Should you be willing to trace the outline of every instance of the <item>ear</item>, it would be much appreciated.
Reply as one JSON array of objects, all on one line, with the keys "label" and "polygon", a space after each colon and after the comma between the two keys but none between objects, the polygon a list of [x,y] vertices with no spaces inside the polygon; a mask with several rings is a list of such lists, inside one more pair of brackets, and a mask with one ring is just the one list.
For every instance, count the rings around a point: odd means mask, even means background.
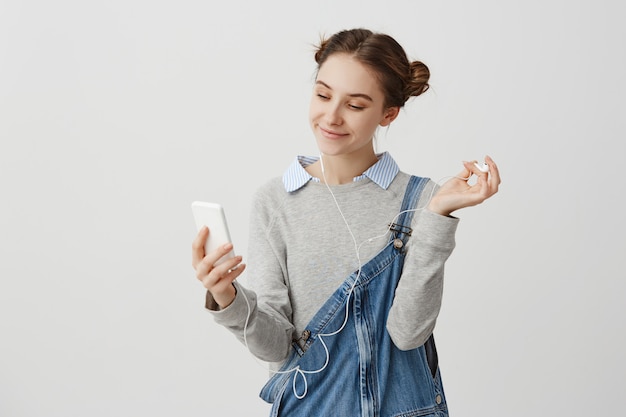
[{"label": "ear", "polygon": [[395,107],[391,107],[387,108],[384,112],[383,118],[380,123],[380,125],[384,127],[387,126],[398,116],[400,108],[396,106]]}]

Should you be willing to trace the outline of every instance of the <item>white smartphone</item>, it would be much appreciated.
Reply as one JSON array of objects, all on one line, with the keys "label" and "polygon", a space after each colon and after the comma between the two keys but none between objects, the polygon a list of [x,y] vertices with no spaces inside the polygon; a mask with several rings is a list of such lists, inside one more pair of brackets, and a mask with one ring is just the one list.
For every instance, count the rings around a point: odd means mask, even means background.
[{"label": "white smartphone", "polygon": [[[205,244],[205,254],[209,253],[221,246],[231,241],[228,225],[226,219],[224,208],[220,204],[198,201],[194,201],[191,206],[198,231],[205,225],[209,228],[209,235]],[[235,256],[234,250],[232,250],[215,263],[215,265]]]}]

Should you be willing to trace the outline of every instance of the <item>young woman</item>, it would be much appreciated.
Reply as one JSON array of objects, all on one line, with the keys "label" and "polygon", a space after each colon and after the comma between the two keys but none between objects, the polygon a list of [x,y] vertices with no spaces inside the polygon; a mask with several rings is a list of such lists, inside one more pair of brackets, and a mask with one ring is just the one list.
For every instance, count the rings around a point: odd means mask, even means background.
[{"label": "young woman", "polygon": [[[456,210],[481,203],[497,192],[500,178],[496,163],[487,156],[488,172],[484,172],[473,162],[465,162],[461,171],[440,187],[433,181],[401,172],[389,153],[376,154],[372,140],[378,127],[392,124],[407,100],[428,90],[429,70],[421,61],[409,62],[403,48],[390,36],[361,29],[341,31],[320,43],[314,57],[318,65],[310,106],[309,122],[321,154],[310,157],[298,156],[281,178],[272,179],[257,191],[251,214],[248,268],[239,256],[215,266],[216,261],[233,248],[229,245],[205,255],[203,245],[210,232],[202,228],[192,246],[192,257],[197,276],[207,290],[207,306],[217,322],[231,330],[260,359],[269,362],[272,376],[260,394],[266,401],[273,403],[272,416],[405,416],[448,415],[432,333],[441,306],[444,264],[455,246],[454,236],[459,219],[450,215]],[[248,288],[233,281],[247,269]]]}]

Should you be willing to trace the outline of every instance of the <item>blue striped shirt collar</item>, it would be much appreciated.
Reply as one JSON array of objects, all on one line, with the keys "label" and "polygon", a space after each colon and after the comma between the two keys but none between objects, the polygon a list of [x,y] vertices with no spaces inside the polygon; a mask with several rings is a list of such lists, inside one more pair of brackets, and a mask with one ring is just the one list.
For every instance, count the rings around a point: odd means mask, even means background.
[{"label": "blue striped shirt collar", "polygon": [[[357,181],[367,177],[382,188],[387,189],[400,170],[398,165],[387,151],[377,155],[378,161],[362,174],[354,178],[353,181]],[[305,169],[309,165],[317,161],[319,157],[304,156],[298,155],[283,175],[282,179],[285,188],[287,192],[292,192],[298,190],[310,181],[314,181],[319,182],[320,180],[310,175]]]}]

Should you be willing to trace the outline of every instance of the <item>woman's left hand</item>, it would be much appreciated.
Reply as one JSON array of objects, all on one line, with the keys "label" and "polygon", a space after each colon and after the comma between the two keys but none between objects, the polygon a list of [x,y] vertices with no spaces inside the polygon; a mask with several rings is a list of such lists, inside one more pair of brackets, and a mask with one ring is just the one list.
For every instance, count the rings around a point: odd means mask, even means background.
[{"label": "woman's left hand", "polygon": [[[454,211],[462,208],[476,205],[481,203],[496,193],[501,182],[500,175],[497,166],[491,157],[486,156],[485,161],[489,168],[488,172],[483,172],[473,164],[477,161],[463,162],[464,168],[457,176],[444,183],[433,197],[428,205],[428,209],[433,212],[443,215],[448,216]],[[469,184],[469,180],[472,175],[476,175],[476,182],[472,185]]]}]

